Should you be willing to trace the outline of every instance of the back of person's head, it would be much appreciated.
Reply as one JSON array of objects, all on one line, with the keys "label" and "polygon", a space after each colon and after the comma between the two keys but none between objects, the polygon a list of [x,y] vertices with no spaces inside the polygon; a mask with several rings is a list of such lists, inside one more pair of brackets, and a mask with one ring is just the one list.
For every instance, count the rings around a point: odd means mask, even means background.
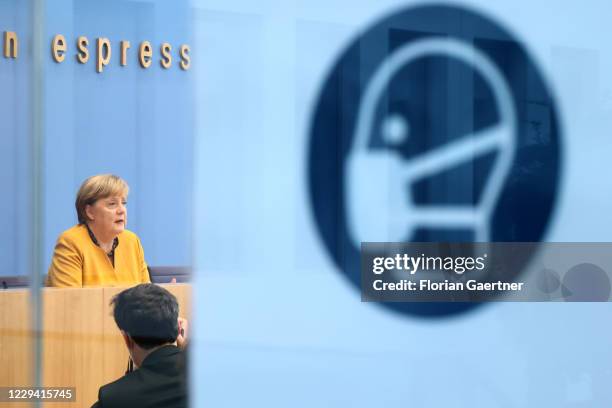
[{"label": "back of person's head", "polygon": [[155,284],[141,284],[132,288],[125,290],[113,297],[111,304],[114,309],[114,318],[118,327],[132,338],[136,344],[145,349],[149,349],[176,341],[178,334],[178,317],[179,307],[175,296],[165,289]]}]

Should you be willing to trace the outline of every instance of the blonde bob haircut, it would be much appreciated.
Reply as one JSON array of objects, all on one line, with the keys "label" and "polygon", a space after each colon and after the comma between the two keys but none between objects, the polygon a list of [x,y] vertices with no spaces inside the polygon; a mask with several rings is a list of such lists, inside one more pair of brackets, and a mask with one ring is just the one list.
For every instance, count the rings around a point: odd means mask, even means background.
[{"label": "blonde bob haircut", "polygon": [[89,177],[81,185],[77,194],[75,203],[79,224],[86,224],[88,218],[85,211],[87,205],[93,205],[97,200],[116,195],[127,197],[129,188],[126,182],[118,176],[110,174],[102,174]]}]

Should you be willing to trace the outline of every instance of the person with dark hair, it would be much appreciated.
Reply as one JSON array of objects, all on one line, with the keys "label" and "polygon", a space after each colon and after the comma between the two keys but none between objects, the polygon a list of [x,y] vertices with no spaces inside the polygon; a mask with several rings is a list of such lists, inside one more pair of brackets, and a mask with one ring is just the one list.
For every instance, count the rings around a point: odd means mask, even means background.
[{"label": "person with dark hair", "polygon": [[187,321],[178,317],[179,307],[176,298],[164,288],[153,284],[141,284],[116,295],[111,302],[115,322],[120,330],[131,358],[136,369],[117,380],[100,388],[97,402],[91,408],[151,407],[178,408],[187,406],[185,355],[182,350],[186,343]]}]

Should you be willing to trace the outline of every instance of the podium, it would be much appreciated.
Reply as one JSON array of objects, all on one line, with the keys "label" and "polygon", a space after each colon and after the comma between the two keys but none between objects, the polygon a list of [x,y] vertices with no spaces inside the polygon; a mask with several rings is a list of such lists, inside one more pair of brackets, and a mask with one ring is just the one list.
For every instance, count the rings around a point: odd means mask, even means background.
[{"label": "podium", "polygon": [[[31,324],[30,291],[26,289],[0,291],[0,387],[30,387],[33,381],[33,346],[35,336],[42,336],[42,386],[47,387],[76,387],[76,402],[44,402],[43,407],[90,407],[97,399],[99,387],[124,376],[128,362],[128,353],[120,333],[113,319],[110,301],[114,295],[125,289],[121,287],[102,288],[72,288],[68,289],[42,288],[42,332],[35,332]],[[179,304],[180,315],[189,319],[191,307],[191,287],[186,284],[167,284],[162,286],[175,295]],[[0,402],[0,406],[15,407],[31,406],[25,403]]]}]

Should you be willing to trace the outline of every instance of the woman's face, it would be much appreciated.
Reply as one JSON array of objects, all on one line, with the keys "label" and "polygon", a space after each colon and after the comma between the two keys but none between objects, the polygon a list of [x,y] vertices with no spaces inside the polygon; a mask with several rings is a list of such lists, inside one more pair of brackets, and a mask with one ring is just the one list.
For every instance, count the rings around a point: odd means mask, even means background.
[{"label": "woman's face", "polygon": [[125,229],[127,222],[127,197],[122,194],[99,199],[92,205],[86,206],[86,213],[89,218],[89,223],[90,227],[96,228],[105,235],[111,235],[114,237],[118,235]]}]

